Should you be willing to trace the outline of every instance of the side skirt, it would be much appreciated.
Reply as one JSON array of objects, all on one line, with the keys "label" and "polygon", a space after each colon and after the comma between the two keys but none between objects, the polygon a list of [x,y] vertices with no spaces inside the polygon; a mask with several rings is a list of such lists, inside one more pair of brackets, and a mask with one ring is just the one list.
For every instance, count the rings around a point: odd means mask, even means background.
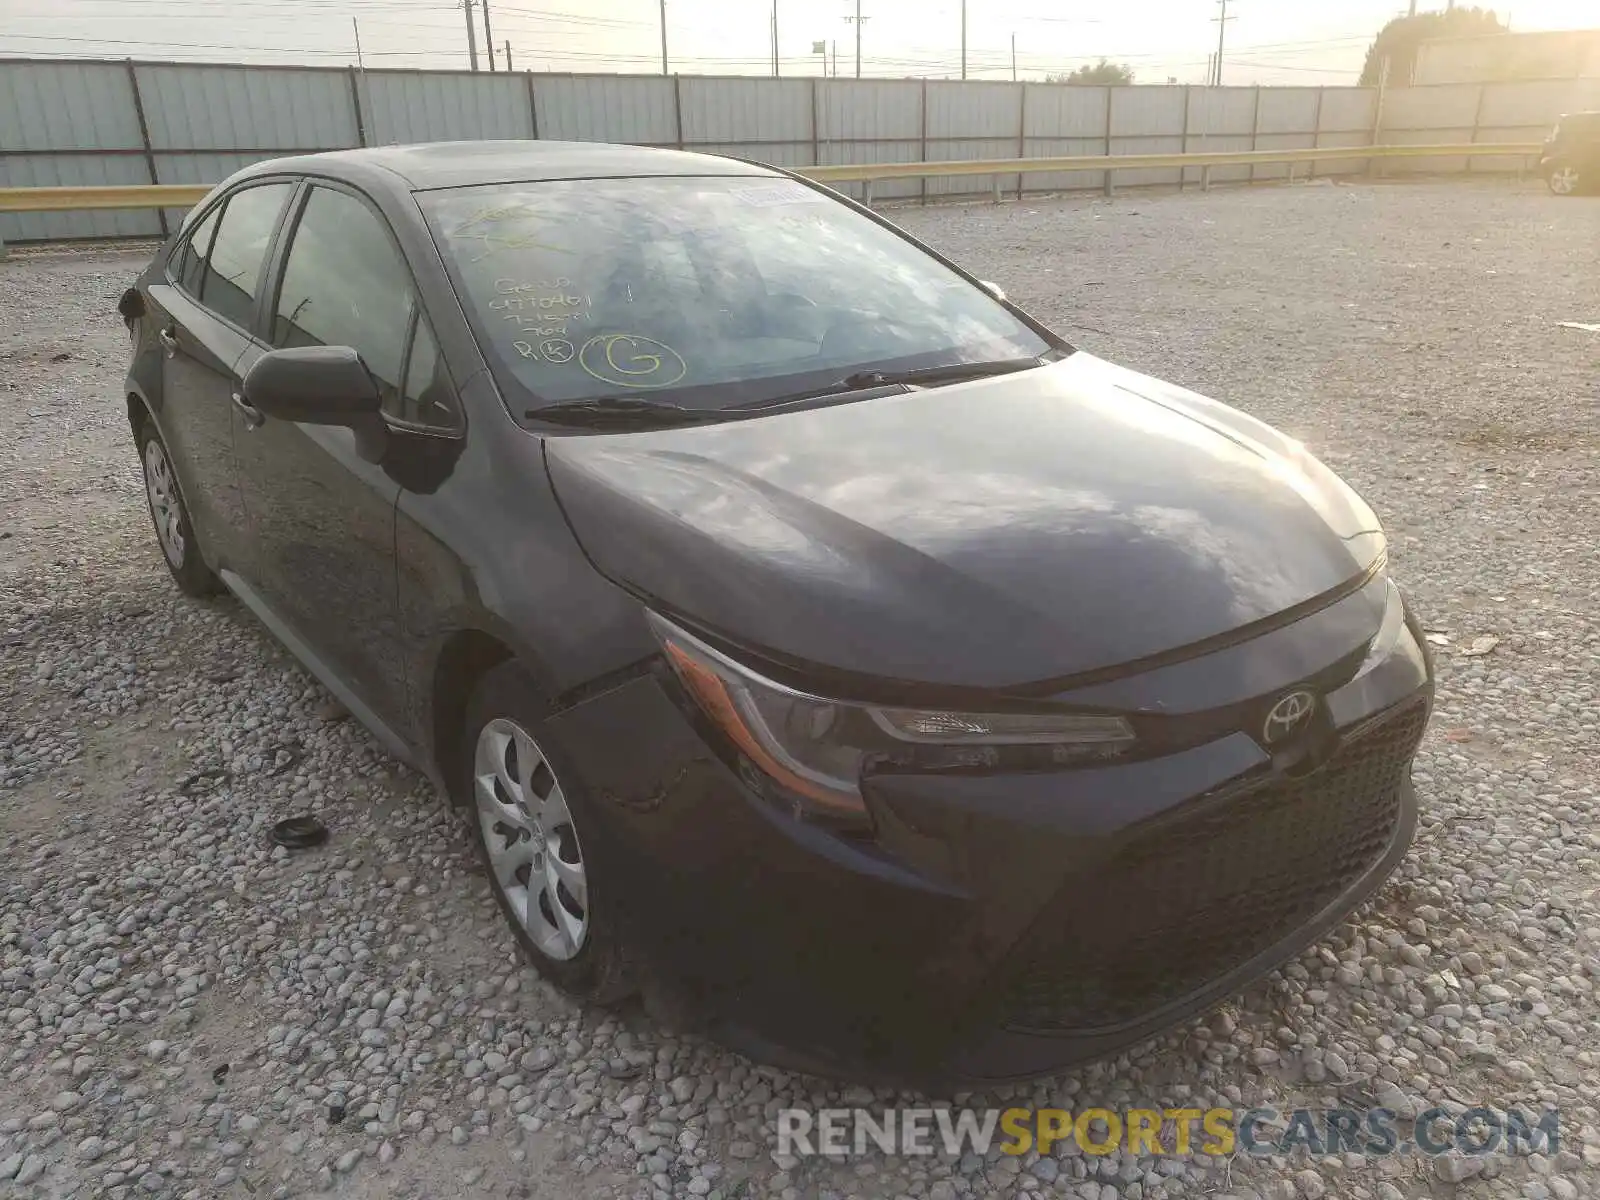
[{"label": "side skirt", "polygon": [[224,569],[218,573],[223,583],[267,628],[395,758],[423,774],[442,792],[444,784],[419,759],[416,753],[398,733],[381,719],[310,647],[285,621],[280,618],[251,586],[233,571]]}]

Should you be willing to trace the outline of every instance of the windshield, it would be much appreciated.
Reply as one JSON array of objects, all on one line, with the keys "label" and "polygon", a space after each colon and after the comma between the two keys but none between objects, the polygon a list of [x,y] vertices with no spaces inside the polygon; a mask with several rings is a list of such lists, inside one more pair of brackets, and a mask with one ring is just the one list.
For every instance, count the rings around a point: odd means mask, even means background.
[{"label": "windshield", "polygon": [[754,177],[697,177],[559,181],[502,185],[428,193],[420,198],[480,340],[498,375],[523,389],[512,407],[524,408],[622,395],[663,400],[690,408],[717,409],[835,383],[854,373],[1039,356],[1055,348],[994,298],[888,229],[797,181]]}]

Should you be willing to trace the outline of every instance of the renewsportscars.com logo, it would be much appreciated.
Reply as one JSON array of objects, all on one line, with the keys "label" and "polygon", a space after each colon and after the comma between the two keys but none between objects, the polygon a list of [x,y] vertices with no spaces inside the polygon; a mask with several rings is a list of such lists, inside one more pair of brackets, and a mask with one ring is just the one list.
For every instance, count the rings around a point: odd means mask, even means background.
[{"label": "renewsportscars.com logo", "polygon": [[1470,1156],[1527,1150],[1554,1156],[1560,1148],[1560,1111],[1546,1109],[1533,1120],[1518,1109],[1498,1110],[1484,1106],[1463,1109],[1458,1105],[1430,1108],[1409,1122],[1388,1108],[1310,1110],[1165,1108],[1113,1110],[1103,1108],[954,1110],[943,1108],[781,1110],[777,1115],[777,1152],[796,1157],[865,1155],[873,1151],[896,1155],[986,1155],[997,1143],[1001,1154],[1021,1155],[1035,1149],[1044,1157],[1069,1141],[1087,1155],[1109,1155],[1122,1149],[1132,1155],[1286,1155],[1299,1148],[1314,1156],[1354,1153],[1373,1157],[1418,1153],[1435,1157],[1453,1150]]}]

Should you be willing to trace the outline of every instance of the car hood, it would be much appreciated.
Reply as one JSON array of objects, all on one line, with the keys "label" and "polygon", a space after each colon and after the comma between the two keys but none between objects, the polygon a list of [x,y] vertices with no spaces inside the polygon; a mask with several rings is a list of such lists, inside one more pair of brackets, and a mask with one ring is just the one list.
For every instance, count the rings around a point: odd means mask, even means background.
[{"label": "car hood", "polygon": [[1358,496],[1293,441],[1225,405],[1080,353],[1036,371],[709,426],[550,438],[545,451],[554,486],[575,535],[598,570],[652,603],[779,666],[830,668],[847,676],[958,688],[1015,690],[1169,654],[1332,599],[1368,569],[1383,546],[1377,520]]}]

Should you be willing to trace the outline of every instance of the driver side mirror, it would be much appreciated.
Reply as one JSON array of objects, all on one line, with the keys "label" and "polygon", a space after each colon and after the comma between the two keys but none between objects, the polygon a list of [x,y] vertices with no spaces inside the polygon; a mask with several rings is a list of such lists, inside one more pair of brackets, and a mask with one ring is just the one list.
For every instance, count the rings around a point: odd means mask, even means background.
[{"label": "driver side mirror", "polygon": [[277,349],[260,356],[243,378],[243,395],[248,404],[265,417],[301,423],[355,427],[368,425],[380,410],[381,400],[378,389],[356,349],[339,346],[315,346]]},{"label": "driver side mirror", "polygon": [[986,291],[995,299],[1003,303],[1007,301],[1007,296],[1005,291],[1001,286],[996,283],[988,281],[980,281],[981,287]]}]

